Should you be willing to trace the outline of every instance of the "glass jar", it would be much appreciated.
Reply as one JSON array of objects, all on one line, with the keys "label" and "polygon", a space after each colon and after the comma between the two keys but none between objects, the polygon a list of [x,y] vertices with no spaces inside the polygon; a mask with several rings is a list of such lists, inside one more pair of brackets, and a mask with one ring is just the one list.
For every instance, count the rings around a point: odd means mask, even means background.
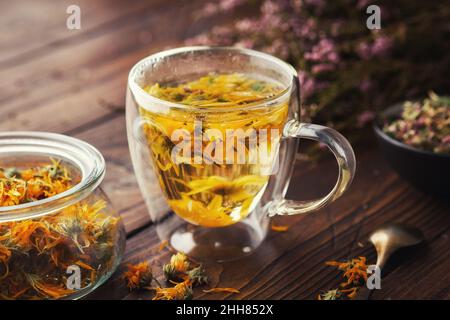
[{"label": "glass jar", "polygon": [[[349,142],[339,133],[328,127],[300,122],[300,91],[298,77],[294,68],[276,57],[252,50],[230,47],[184,47],[157,53],[138,62],[129,73],[126,109],[128,139],[135,172],[147,206],[159,236],[176,250],[199,259],[230,260],[252,253],[266,237],[271,216],[301,214],[317,210],[338,198],[348,189],[355,172],[355,157]],[[314,140],[324,144],[332,151],[338,163],[338,179],[333,189],[325,197],[309,201],[300,201],[284,199],[293,169],[300,138]],[[178,103],[195,90],[200,95],[191,99],[209,100],[208,94],[221,98],[222,90],[235,90],[236,86],[225,84],[226,88],[218,86],[211,74],[220,77],[241,76],[238,86],[246,83],[246,79],[254,79],[255,91],[264,90],[271,86],[279,88],[278,92],[250,103],[244,102],[247,95],[234,91],[240,102],[222,99],[206,106],[194,100],[194,105]],[[164,100],[158,89],[175,87],[181,91],[172,91],[174,99]],[[201,79],[203,87],[190,87],[186,83]],[[210,93],[204,88],[213,88]],[[148,93],[155,88],[155,94]]]},{"label": "glass jar", "polygon": [[[43,199],[14,205],[0,207],[0,299],[78,299],[89,293],[106,281],[119,265],[125,246],[125,234],[123,225],[117,213],[100,187],[105,174],[105,161],[99,151],[90,145],[77,139],[58,134],[39,132],[9,132],[0,134],[0,167],[5,178],[5,168],[14,168],[22,170],[39,167],[55,161],[67,168],[73,183],[69,189]],[[0,195],[4,195],[5,189],[2,181],[0,185]]]}]

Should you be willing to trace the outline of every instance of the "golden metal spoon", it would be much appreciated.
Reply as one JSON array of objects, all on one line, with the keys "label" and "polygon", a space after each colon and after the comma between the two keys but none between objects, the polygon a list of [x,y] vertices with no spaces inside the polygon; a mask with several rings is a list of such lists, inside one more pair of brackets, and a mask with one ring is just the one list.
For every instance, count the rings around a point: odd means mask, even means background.
[{"label": "golden metal spoon", "polygon": [[385,266],[391,255],[396,251],[401,248],[417,245],[423,241],[424,237],[421,231],[415,228],[400,224],[396,224],[392,223],[381,227],[376,230],[370,235],[369,240],[374,246],[377,252],[377,260],[376,265],[381,269]]},{"label": "golden metal spoon", "polygon": [[[369,237],[370,242],[373,244],[377,252],[377,260],[376,265],[382,270],[393,253],[397,251],[398,249],[416,245],[420,243],[425,239],[421,231],[415,228],[407,226],[402,224],[392,223],[383,226],[375,230]],[[369,298],[372,291],[365,286],[359,290],[355,300],[366,300]]]}]

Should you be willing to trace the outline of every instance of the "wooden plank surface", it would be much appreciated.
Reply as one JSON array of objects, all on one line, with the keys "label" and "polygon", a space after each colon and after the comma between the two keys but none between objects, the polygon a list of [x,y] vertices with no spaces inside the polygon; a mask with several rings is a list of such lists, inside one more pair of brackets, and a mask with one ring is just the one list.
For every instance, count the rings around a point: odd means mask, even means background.
[{"label": "wooden plank surface", "polygon": [[[192,13],[203,5],[205,1],[123,1],[89,0],[78,1],[82,11],[82,30],[76,31],[66,30],[66,8],[71,1],[9,1],[1,1],[0,25],[4,31],[0,36],[0,130],[38,130],[65,133],[83,139],[97,147],[106,158],[108,171],[103,187],[122,216],[128,232],[127,248],[122,265],[112,279],[87,298],[96,299],[119,299],[150,298],[145,294],[128,293],[120,276],[125,264],[151,259],[157,267],[168,260],[170,253],[157,251],[159,240],[154,230],[138,189],[131,165],[126,138],[124,105],[127,73],[134,63],[149,54],[170,46],[177,46],[186,38],[214,25],[231,21],[230,14],[210,19],[195,19]],[[427,244],[415,250],[402,252],[385,274],[381,289],[372,296],[377,299],[450,299],[450,248],[448,238],[450,223],[450,208],[448,204],[417,191],[401,180],[388,166],[377,150],[369,131],[362,133],[368,136],[365,143],[356,147],[358,171],[354,183],[345,195],[327,208],[310,215],[276,219],[277,223],[290,224],[290,229],[285,233],[270,232],[269,237],[255,254],[239,261],[207,265],[212,285],[238,288],[242,292],[236,295],[195,293],[197,298],[262,299],[314,299],[318,292],[336,287],[340,282],[336,272],[323,264],[326,260],[350,258],[359,255],[367,255],[372,263],[376,257],[373,248],[365,240],[372,229],[384,223],[393,221],[406,222],[421,228],[427,239]],[[336,175],[336,165],[330,157],[317,164],[298,161],[289,193],[290,198],[307,199],[324,194],[334,182]]]}]

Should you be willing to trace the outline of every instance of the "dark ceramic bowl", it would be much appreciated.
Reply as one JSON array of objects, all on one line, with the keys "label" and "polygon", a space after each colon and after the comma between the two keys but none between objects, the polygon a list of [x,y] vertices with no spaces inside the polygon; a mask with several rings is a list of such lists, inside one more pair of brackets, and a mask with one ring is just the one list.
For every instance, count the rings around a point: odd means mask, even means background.
[{"label": "dark ceramic bowl", "polygon": [[391,166],[402,178],[410,183],[417,188],[425,192],[450,199],[450,155],[438,154],[427,151],[421,150],[403,143],[391,137],[382,131],[382,127],[385,122],[399,117],[402,111],[402,104],[398,104],[389,108],[380,114],[374,123],[374,130],[380,147],[384,156]]}]

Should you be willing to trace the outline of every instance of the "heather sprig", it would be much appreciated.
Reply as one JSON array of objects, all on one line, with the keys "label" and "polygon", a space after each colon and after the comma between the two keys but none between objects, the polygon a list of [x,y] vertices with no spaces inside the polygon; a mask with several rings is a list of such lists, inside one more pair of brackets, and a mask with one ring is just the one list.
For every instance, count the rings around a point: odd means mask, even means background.
[{"label": "heather sprig", "polygon": [[[204,19],[225,14],[233,15],[245,7],[257,7],[259,12],[250,9],[247,17],[236,19],[231,24],[219,25],[188,40],[187,44],[222,45],[232,45],[260,50],[279,57],[297,68],[302,88],[303,110],[302,119],[326,124],[347,132],[354,132],[373,118],[373,113],[401,100],[424,94],[430,89],[441,90],[450,87],[450,81],[444,70],[450,69],[450,61],[447,56],[450,46],[449,42],[443,40],[448,32],[447,23],[450,19],[450,5],[437,1],[420,2],[403,0],[397,1],[338,0],[334,1],[314,0],[220,0],[206,6],[198,15]],[[382,25],[380,30],[369,30],[366,26],[366,7],[371,4],[380,5]]]}]

